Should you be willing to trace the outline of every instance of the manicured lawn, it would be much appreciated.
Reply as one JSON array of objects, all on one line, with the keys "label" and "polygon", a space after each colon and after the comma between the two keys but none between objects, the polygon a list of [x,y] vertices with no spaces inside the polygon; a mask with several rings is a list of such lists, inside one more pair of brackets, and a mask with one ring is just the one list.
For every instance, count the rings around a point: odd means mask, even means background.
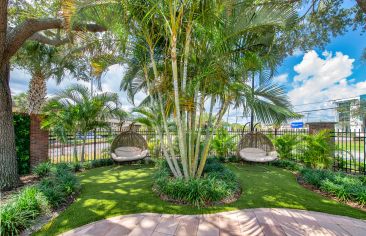
[{"label": "manicured lawn", "polygon": [[302,187],[297,183],[292,173],[278,168],[264,165],[252,165],[231,164],[227,165],[239,176],[243,190],[243,193],[239,200],[232,204],[201,209],[188,206],[180,206],[161,201],[151,190],[154,168],[147,166],[119,166],[98,168],[79,174],[83,189],[78,199],[55,219],[35,235],[56,235],[87,223],[118,215],[147,212],[175,214],[189,214],[212,213],[246,208],[277,207],[303,209],[317,211],[366,219],[366,213],[361,211],[325,198]]}]

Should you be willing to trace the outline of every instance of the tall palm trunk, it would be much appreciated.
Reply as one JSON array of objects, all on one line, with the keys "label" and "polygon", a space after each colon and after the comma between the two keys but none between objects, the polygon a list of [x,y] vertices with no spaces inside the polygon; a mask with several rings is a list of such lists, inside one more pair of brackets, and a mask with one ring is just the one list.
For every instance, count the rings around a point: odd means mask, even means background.
[{"label": "tall palm trunk", "polygon": [[[159,89],[157,93],[158,95],[158,102],[161,114],[162,114],[163,126],[165,132],[167,136],[168,146],[169,151],[171,154],[171,158],[178,176],[181,177],[182,175],[181,170],[177,161],[175,153],[173,147],[173,142],[168,128],[167,119],[165,113],[165,111],[163,105],[163,101],[162,96],[160,91]],[[157,82],[159,77],[154,57],[154,51],[150,43],[150,57],[152,64],[155,82],[156,80]]]},{"label": "tall palm trunk", "polygon": [[227,100],[225,100],[219,112],[218,113],[214,126],[213,126],[209,136],[206,141],[202,156],[199,167],[197,171],[197,175],[195,175],[199,178],[201,176],[206,163],[207,158],[210,145],[212,140],[213,134],[213,130],[216,130],[218,127],[222,119],[222,118],[226,111],[229,105],[229,101]]},{"label": "tall palm trunk", "polygon": [[175,118],[178,130],[178,137],[180,152],[181,160],[183,168],[184,176],[187,180],[189,177],[187,162],[186,140],[182,123],[181,112],[179,99],[179,89],[177,61],[176,43],[177,39],[175,34],[172,35],[171,56],[172,66],[173,78],[174,96],[175,110],[175,114],[176,112]]},{"label": "tall palm trunk", "polygon": [[74,134],[73,147],[74,145],[73,149],[73,153],[74,161],[77,162],[78,162],[77,149],[77,137],[76,133]]},{"label": "tall palm trunk", "polygon": [[83,137],[82,147],[81,154],[81,162],[84,162],[85,160],[85,150],[86,138],[86,134],[84,134]]},{"label": "tall palm trunk", "polygon": [[40,71],[37,71],[32,74],[32,77],[29,85],[28,96],[28,110],[29,114],[37,114],[40,112],[41,108],[44,103],[46,99],[47,90],[46,85],[46,78],[44,74]]},{"label": "tall palm trunk", "polygon": [[[163,136],[158,123],[156,126],[157,131],[160,141],[160,146],[162,146],[163,154],[172,172],[175,177],[179,177],[178,173],[174,166],[168,153],[163,142]],[[153,111],[155,110],[153,108],[155,107],[154,102],[154,98],[151,92],[152,90],[148,76],[147,70],[145,66],[144,69],[144,73],[147,86],[150,97],[150,104]]]}]

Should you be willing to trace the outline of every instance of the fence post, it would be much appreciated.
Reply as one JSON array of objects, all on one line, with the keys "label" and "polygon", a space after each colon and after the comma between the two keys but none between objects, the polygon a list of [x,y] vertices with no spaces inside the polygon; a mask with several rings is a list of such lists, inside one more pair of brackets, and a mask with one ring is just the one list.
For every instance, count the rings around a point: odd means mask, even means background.
[{"label": "fence post", "polygon": [[93,142],[94,140],[94,154],[93,152],[94,156],[94,160],[96,160],[96,129],[94,129],[94,135],[93,140],[94,138]]}]

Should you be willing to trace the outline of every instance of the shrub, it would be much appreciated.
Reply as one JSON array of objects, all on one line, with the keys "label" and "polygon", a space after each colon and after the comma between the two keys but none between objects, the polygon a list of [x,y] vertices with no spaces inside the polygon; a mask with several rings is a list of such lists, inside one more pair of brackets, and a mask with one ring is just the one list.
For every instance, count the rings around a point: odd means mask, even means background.
[{"label": "shrub", "polygon": [[317,187],[324,191],[332,194],[338,198],[343,201],[352,200],[357,202],[362,205],[366,205],[366,188],[363,177],[354,176],[345,174],[340,172],[332,172],[328,170],[324,170],[304,168],[300,172],[304,180],[304,181]]},{"label": "shrub", "polygon": [[201,207],[211,203],[217,202],[227,197],[234,195],[240,189],[239,184],[234,173],[221,164],[217,159],[210,158],[204,170],[204,176],[199,179],[192,179],[188,180],[172,178],[170,171],[167,167],[166,161],[161,162],[159,170],[155,174],[155,187],[158,192],[167,196],[171,199],[183,203],[187,203],[199,207]]},{"label": "shrub", "polygon": [[303,135],[302,138],[304,142],[303,153],[303,162],[308,166],[314,168],[327,168],[331,165],[332,161],[332,153],[333,147],[331,144],[331,139],[329,131],[323,130],[316,134],[308,135]]},{"label": "shrub", "polygon": [[300,171],[300,172],[305,182],[306,182],[315,186],[319,188],[321,186],[321,182],[326,179],[331,179],[334,177],[332,172],[327,170],[320,170],[308,168],[305,168]]},{"label": "shrub", "polygon": [[294,148],[299,142],[298,136],[290,134],[285,134],[281,136],[274,139],[274,143],[276,150],[279,155],[279,158],[284,159],[288,159],[292,158],[292,155]]},{"label": "shrub", "polygon": [[236,145],[236,144],[234,141],[235,136],[231,136],[227,130],[228,129],[223,128],[219,128],[218,130],[217,128],[216,134],[212,140],[211,148],[212,146],[212,148],[215,152],[217,156],[222,157],[227,157],[230,151],[234,149]]},{"label": "shrub", "polygon": [[106,159],[99,159],[91,161],[91,168],[101,167],[104,166],[113,165],[113,160],[110,158]]},{"label": "shrub", "polygon": [[293,171],[299,171],[303,168],[302,165],[294,161],[288,160],[278,160],[271,162],[271,165],[286,169]]},{"label": "shrub", "polygon": [[35,218],[43,213],[45,213],[49,210],[47,200],[36,187],[26,187],[8,203],[1,207],[0,213],[1,223],[0,231],[0,235],[19,235],[20,231],[24,229],[32,223]]},{"label": "shrub", "polygon": [[38,187],[47,199],[50,205],[54,208],[56,208],[67,201],[69,196],[80,190],[80,185],[75,175],[71,171],[70,167],[66,164],[64,165],[56,165],[55,169],[50,176],[43,179],[39,183]]},{"label": "shrub", "polygon": [[30,117],[28,114],[24,114],[14,113],[13,119],[15,135],[15,141],[17,160],[18,166],[18,170],[19,174],[26,174],[30,173]]},{"label": "shrub", "polygon": [[73,172],[77,172],[82,171],[80,170],[84,167],[83,166],[80,162],[74,162],[70,164],[70,166],[73,171]]},{"label": "shrub", "polygon": [[42,178],[48,176],[50,173],[52,168],[52,164],[49,162],[44,162],[39,164],[33,169],[33,173],[39,177],[40,178]]}]

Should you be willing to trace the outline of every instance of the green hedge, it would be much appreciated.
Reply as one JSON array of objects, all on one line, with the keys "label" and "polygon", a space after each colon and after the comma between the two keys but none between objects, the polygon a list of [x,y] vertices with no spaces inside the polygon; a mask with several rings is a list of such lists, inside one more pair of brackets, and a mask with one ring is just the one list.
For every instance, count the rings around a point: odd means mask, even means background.
[{"label": "green hedge", "polygon": [[17,157],[18,165],[18,171],[20,175],[29,174],[30,172],[30,116],[26,114],[22,114],[17,113],[13,114],[13,121],[15,129],[15,140]]}]

